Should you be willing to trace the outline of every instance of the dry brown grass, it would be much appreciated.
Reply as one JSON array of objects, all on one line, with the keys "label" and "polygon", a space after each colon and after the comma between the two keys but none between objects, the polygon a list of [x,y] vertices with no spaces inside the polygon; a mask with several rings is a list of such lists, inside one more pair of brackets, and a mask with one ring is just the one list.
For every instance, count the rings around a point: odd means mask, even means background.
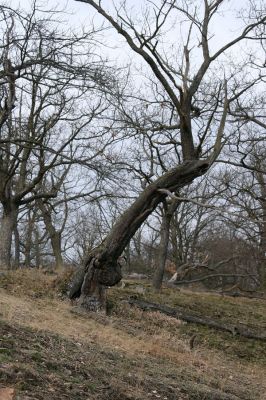
[{"label": "dry brown grass", "polygon": [[[42,274],[38,271],[20,271],[10,275],[1,285],[0,292],[0,318],[9,324],[32,328],[37,332],[43,331],[58,335],[63,338],[71,340],[82,346],[95,344],[109,353],[115,351],[124,362],[118,375],[111,377],[113,384],[118,392],[125,390],[123,381],[132,379],[130,367],[135,359],[138,364],[137,381],[141,388],[146,385],[148,369],[156,381],[160,379],[167,386],[167,376],[173,375],[173,371],[189,382],[198,382],[198,388],[202,385],[211,388],[216,388],[222,391],[232,390],[233,393],[239,391],[243,394],[247,385],[253,388],[260,389],[261,395],[255,394],[254,399],[263,399],[266,392],[266,384],[265,380],[266,368],[240,359],[233,359],[217,349],[208,349],[202,341],[192,351],[189,346],[189,338],[183,334],[185,323],[158,313],[144,313],[123,303],[118,304],[112,316],[106,317],[92,315],[84,315],[74,312],[70,302],[61,300],[54,288],[57,277]],[[127,398],[138,398],[135,391],[135,396]],[[179,399],[190,399],[184,396]]]}]

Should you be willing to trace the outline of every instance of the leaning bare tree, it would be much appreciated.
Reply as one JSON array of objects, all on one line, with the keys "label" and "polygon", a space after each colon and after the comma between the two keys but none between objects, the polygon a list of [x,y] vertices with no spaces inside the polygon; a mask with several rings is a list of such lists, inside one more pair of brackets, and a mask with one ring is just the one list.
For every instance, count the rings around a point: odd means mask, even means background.
[{"label": "leaning bare tree", "polygon": [[[152,79],[163,95],[164,103],[169,104],[171,109],[170,123],[174,125],[176,136],[180,149],[180,163],[161,175],[158,179],[148,185],[128,209],[124,212],[100,246],[89,253],[86,261],[73,280],[70,289],[70,298],[79,297],[79,304],[90,310],[99,310],[105,306],[105,287],[115,285],[121,278],[121,270],[117,260],[129,241],[136,231],[159,204],[164,201],[168,194],[177,191],[208,171],[221,151],[226,139],[225,130],[229,132],[231,127],[226,125],[229,107],[258,81],[260,73],[250,78],[249,84],[237,91],[235,84],[238,78],[239,66],[232,70],[233,62],[230,60],[230,68],[226,68],[226,60],[232,48],[238,48],[249,40],[254,44],[256,39],[260,39],[263,34],[261,27],[265,24],[265,14],[261,8],[256,9],[256,2],[250,1],[248,15],[243,15],[241,32],[217,49],[213,39],[213,23],[220,13],[225,2],[221,0],[188,2],[182,1],[178,3],[174,0],[147,1],[146,11],[138,12],[138,16],[127,10],[125,2],[109,11],[103,6],[101,1],[85,0],[78,0],[94,8],[124,39],[131,50],[140,57],[152,75]],[[249,71],[250,54],[248,54],[241,70]],[[173,37],[178,39],[178,44],[172,43],[166,48]],[[144,16],[140,22],[139,14]]]}]

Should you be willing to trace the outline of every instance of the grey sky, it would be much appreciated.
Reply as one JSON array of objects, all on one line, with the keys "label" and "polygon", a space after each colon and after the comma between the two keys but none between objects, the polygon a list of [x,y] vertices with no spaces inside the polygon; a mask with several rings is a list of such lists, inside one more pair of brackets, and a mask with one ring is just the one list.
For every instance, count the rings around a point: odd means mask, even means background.
[{"label": "grey sky", "polygon": [[[234,9],[239,8],[239,0],[230,0],[225,2],[221,9],[221,11],[215,18],[211,26],[211,30],[215,35],[211,42],[212,49],[216,49],[221,46],[226,42],[233,39],[240,32],[242,24],[241,19],[234,18]],[[92,7],[84,3],[72,0],[61,1],[57,0],[40,0],[40,4],[42,4],[48,9],[57,5],[60,8],[65,6],[69,14],[64,17],[69,27],[73,26],[73,28],[79,27],[80,25],[89,26],[92,19],[97,26],[104,22],[102,17],[95,12]],[[116,45],[122,48],[122,54],[128,53],[128,49],[123,40],[117,33],[109,31],[105,41],[112,46]],[[127,0],[127,3],[132,12],[137,16],[142,14],[147,0]],[[23,8],[29,7],[31,0],[12,0],[8,2],[14,6],[20,5]],[[110,7],[111,1],[109,0],[103,0],[102,4]],[[244,8],[248,1],[242,0],[240,5]],[[180,32],[175,32],[174,35],[180,38]],[[195,3],[203,3],[203,0],[195,0]],[[119,0],[114,2],[118,4]],[[111,53],[108,49],[107,53]]]}]

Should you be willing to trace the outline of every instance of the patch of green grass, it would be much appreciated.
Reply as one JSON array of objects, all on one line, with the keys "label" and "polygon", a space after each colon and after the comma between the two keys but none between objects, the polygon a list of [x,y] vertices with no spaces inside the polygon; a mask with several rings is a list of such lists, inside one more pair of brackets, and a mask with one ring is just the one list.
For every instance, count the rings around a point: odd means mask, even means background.
[{"label": "patch of green grass", "polygon": [[37,351],[35,351],[31,353],[30,356],[30,357],[33,361],[40,362],[43,360],[41,352]]},{"label": "patch of green grass", "polygon": [[10,349],[0,348],[0,364],[7,363],[12,360],[12,351]]},{"label": "patch of green grass", "polygon": [[234,360],[239,359],[243,362],[250,362],[263,365],[266,365],[266,349],[265,342],[231,335],[230,333],[218,331],[206,327],[193,324],[180,325],[180,333],[185,339],[189,340],[192,336],[196,335],[194,347],[201,347],[217,350],[225,354],[230,359]]},{"label": "patch of green grass", "polygon": [[175,288],[164,288],[159,292],[154,291],[148,283],[143,284],[145,290],[145,294],[136,294],[134,289],[137,285],[143,285],[137,282],[134,285],[132,282],[129,286],[124,288],[115,288],[110,291],[110,296],[113,303],[133,295],[140,299],[170,306],[171,307],[181,307],[196,314],[203,315],[207,317],[230,323],[237,322],[252,326],[260,327],[266,330],[266,301],[257,299],[223,297],[215,294],[191,292],[192,291],[180,291]]},{"label": "patch of green grass", "polygon": [[60,370],[60,365],[57,364],[52,362],[46,362],[46,368],[51,371],[56,371]]}]

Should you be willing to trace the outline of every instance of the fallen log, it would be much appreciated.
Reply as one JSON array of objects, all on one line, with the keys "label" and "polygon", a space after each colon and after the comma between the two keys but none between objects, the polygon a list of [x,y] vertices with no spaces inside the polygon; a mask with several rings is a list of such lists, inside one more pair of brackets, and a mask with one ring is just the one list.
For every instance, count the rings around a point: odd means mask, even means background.
[{"label": "fallen log", "polygon": [[127,301],[130,305],[135,306],[145,311],[158,311],[171,317],[185,321],[185,322],[198,324],[212,328],[218,330],[228,332],[235,336],[238,335],[246,338],[259,340],[266,341],[266,332],[255,332],[247,326],[238,324],[224,324],[218,321],[205,317],[195,314],[189,313],[181,307],[176,308],[172,308],[167,306],[141,300],[130,297]]}]

